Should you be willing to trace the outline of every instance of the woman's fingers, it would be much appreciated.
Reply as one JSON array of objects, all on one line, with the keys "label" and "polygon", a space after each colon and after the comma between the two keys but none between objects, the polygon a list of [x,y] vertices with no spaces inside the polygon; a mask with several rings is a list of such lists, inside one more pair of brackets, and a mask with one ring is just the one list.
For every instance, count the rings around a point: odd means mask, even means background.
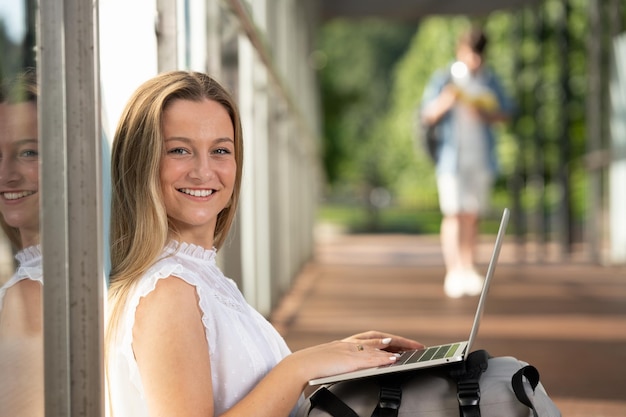
[{"label": "woman's fingers", "polygon": [[396,352],[406,350],[420,349],[424,347],[424,345],[414,340],[392,334],[376,331],[369,331],[367,332],[359,333],[342,340],[345,341],[355,343],[360,343],[365,345]]}]

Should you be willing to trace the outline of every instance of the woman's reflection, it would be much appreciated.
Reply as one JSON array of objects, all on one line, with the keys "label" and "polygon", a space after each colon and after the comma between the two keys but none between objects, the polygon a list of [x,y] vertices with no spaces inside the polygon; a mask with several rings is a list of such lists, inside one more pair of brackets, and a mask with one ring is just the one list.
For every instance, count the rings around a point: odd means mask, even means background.
[{"label": "woman's reflection", "polygon": [[34,71],[29,71],[4,87],[0,93],[0,215],[0,224],[17,252],[16,257],[18,267],[14,274],[0,289],[0,376],[0,416],[43,416],[42,259],[39,243],[39,166],[36,76]]}]

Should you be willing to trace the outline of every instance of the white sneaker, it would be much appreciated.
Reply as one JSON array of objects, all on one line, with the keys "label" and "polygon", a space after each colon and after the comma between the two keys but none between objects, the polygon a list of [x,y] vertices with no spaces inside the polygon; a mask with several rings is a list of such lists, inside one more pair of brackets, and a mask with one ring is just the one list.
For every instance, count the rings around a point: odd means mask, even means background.
[{"label": "white sneaker", "polygon": [[465,274],[464,285],[464,293],[469,296],[476,296],[480,294],[482,290],[484,282],[484,278],[474,270],[470,270]]},{"label": "white sneaker", "polygon": [[464,274],[457,272],[447,272],[444,283],[444,291],[447,296],[451,298],[457,298],[462,297],[465,293],[465,278]]},{"label": "white sneaker", "polygon": [[463,296],[476,296],[481,293],[484,281],[484,278],[474,270],[461,272],[457,271],[447,272],[444,283],[444,291],[447,296],[451,298],[459,298]]}]

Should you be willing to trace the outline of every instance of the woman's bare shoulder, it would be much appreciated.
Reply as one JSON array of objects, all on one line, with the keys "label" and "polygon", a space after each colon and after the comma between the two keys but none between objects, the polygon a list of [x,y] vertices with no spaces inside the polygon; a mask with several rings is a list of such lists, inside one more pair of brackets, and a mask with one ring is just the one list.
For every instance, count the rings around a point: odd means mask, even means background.
[{"label": "woman's bare shoulder", "polygon": [[162,325],[169,323],[173,325],[188,323],[188,319],[197,319],[201,317],[200,310],[198,306],[198,298],[195,286],[176,276],[171,276],[158,279],[153,290],[143,297],[141,299],[135,313],[135,328],[153,322],[159,323]]}]

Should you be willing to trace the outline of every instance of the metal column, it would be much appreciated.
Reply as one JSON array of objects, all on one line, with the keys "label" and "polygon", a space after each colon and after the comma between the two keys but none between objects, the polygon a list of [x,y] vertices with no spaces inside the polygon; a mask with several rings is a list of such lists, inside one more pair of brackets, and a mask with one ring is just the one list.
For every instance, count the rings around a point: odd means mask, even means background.
[{"label": "metal column", "polygon": [[46,417],[90,416],[95,417],[104,415],[103,375],[103,302],[104,282],[102,246],[102,218],[101,131],[99,113],[99,83],[97,55],[97,1],[77,0],[39,1],[39,79],[41,91],[39,129],[42,133],[41,144],[42,240],[44,284],[45,405]]}]

